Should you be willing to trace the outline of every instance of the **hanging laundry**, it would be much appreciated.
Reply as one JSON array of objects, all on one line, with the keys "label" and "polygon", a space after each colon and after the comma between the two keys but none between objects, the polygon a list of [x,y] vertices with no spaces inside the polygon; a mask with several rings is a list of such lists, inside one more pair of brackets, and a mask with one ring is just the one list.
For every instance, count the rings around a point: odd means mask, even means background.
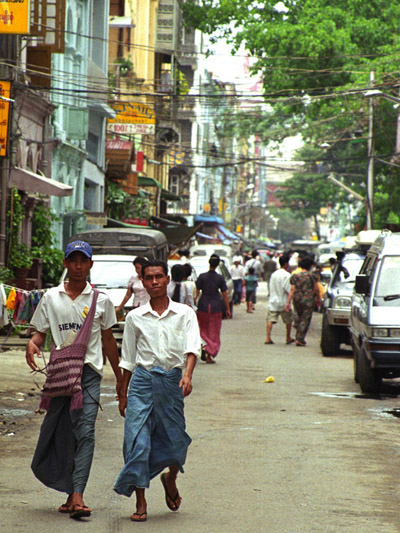
[{"label": "hanging laundry", "polygon": [[7,308],[11,310],[14,310],[15,308],[15,302],[17,294],[17,290],[16,292],[15,288],[12,288],[7,299],[6,304]]},{"label": "hanging laundry", "polygon": [[15,300],[14,311],[13,316],[13,320],[16,321],[20,308],[21,304],[24,304],[26,300],[26,295],[22,292],[18,290],[17,291],[17,292]]},{"label": "hanging laundry", "polygon": [[33,295],[33,299],[32,301],[34,309],[35,310],[41,298],[41,296],[40,292],[36,290]]},{"label": "hanging laundry", "polygon": [[4,286],[3,284],[0,284],[0,325],[1,327],[9,324],[9,320],[8,311],[6,305],[6,300],[7,302]]},{"label": "hanging laundry", "polygon": [[25,302],[22,306],[22,303],[21,303],[16,321],[17,324],[23,324],[30,323],[30,321],[33,315],[34,311],[33,300],[33,296],[31,292],[27,297]]}]

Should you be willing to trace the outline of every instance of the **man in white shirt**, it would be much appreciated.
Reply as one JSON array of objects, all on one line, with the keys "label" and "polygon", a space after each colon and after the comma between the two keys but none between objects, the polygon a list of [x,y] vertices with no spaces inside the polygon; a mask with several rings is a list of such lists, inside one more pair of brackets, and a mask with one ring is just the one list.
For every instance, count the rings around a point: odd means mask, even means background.
[{"label": "man in white shirt", "polygon": [[170,300],[167,295],[169,279],[167,265],[160,261],[150,261],[142,267],[143,284],[150,296],[150,302],[127,314],[123,338],[121,367],[123,371],[123,379],[120,394],[119,408],[121,415],[125,417],[124,456],[125,464],[113,489],[119,494],[129,496],[136,492],[136,512],[131,515],[131,521],[142,522],[147,521],[147,507],[144,490],[149,487],[151,479],[168,467],[169,471],[160,476],[164,488],[166,504],[170,510],[177,511],[181,503],[181,497],[176,486],[176,479],[179,471],[183,472],[183,466],[191,439],[185,431],[184,406],[183,398],[192,392],[192,374],[201,349],[201,342],[196,315],[191,307]]},{"label": "man in white shirt", "polygon": [[277,270],[271,275],[269,289],[269,297],[267,318],[266,337],[265,344],[274,344],[271,338],[271,335],[273,324],[278,321],[280,315],[286,326],[286,344],[290,344],[294,342],[294,340],[291,336],[291,330],[293,318],[292,311],[285,311],[285,307],[290,289],[291,288],[290,281],[291,275],[289,271],[289,257],[284,254],[279,259],[279,261],[281,268]]},{"label": "man in white shirt", "polygon": [[241,258],[238,256],[234,256],[233,260],[233,264],[231,265],[229,269],[233,282],[234,286],[234,290],[233,305],[239,305],[241,302],[242,289],[244,277],[245,275],[243,266],[241,264]]},{"label": "man in white shirt", "polygon": [[[100,395],[100,385],[103,369],[103,348],[116,376],[118,396],[122,379],[117,345],[111,329],[116,322],[114,306],[108,296],[103,293],[99,293],[85,357],[81,381],[83,398],[83,409],[70,410],[70,397],[57,397],[51,399],[49,408],[42,425],[38,443],[32,463],[32,469],[37,477],[49,487],[69,494],[67,501],[59,508],[59,512],[68,513],[73,519],[91,515],[92,510],[83,503],[83,494],[89,476],[95,445],[94,433]],[[64,346],[79,331],[90,308],[93,298],[93,289],[86,279],[93,265],[91,247],[85,241],[75,241],[66,247],[63,263],[67,271],[68,281],[48,290],[42,297],[32,318],[31,324],[36,330],[26,348],[26,361],[33,371],[38,369],[35,356],[41,357],[40,348],[44,345],[48,329],[50,330],[56,347]],[[48,444],[49,438],[54,441],[53,461],[46,466],[46,454],[49,455]]]}]

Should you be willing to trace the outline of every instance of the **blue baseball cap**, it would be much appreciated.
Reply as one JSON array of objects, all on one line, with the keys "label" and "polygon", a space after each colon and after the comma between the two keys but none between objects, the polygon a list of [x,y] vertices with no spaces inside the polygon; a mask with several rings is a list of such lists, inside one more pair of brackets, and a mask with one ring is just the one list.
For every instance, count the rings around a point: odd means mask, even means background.
[{"label": "blue baseball cap", "polygon": [[89,258],[91,259],[93,254],[92,250],[89,244],[83,241],[75,241],[73,242],[68,244],[65,250],[65,254],[64,257],[67,258],[74,252],[80,252],[84,254]]}]

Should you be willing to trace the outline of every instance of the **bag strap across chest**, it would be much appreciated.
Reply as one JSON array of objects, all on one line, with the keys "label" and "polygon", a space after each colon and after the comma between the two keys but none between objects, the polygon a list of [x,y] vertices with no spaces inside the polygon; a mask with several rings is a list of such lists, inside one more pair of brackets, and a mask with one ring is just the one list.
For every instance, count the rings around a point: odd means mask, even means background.
[{"label": "bag strap across chest", "polygon": [[78,343],[87,345],[89,341],[91,331],[95,314],[97,301],[99,293],[99,291],[93,288],[93,296],[92,303],[87,316],[86,317],[74,340],[73,344]]}]

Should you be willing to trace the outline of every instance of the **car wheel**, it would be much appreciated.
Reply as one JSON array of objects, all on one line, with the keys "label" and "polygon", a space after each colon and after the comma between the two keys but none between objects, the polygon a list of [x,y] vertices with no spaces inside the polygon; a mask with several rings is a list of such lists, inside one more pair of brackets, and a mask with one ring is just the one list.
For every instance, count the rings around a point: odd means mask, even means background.
[{"label": "car wheel", "polygon": [[339,354],[340,344],[340,337],[339,339],[340,330],[336,331],[336,328],[329,325],[326,313],[324,312],[323,316],[321,336],[321,341],[320,345],[322,352],[323,356],[333,356]]},{"label": "car wheel", "polygon": [[361,390],[364,393],[370,393],[375,394],[379,393],[382,379],[377,373],[377,371],[371,368],[366,354],[364,350],[360,350],[357,357],[358,377]]}]

